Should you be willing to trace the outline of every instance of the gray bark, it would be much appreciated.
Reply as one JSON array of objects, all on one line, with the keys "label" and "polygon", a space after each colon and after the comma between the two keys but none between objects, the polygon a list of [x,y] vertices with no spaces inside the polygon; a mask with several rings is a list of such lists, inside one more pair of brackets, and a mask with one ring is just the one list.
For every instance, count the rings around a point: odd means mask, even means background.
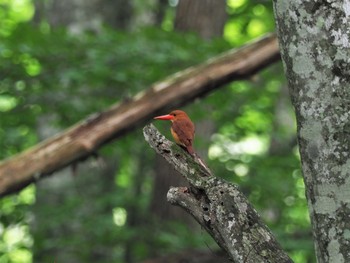
[{"label": "gray bark", "polygon": [[149,125],[144,128],[144,134],[146,139],[150,145],[156,152],[164,157],[180,174],[184,176],[191,187],[171,187],[167,196],[169,202],[179,206],[192,215],[203,228],[207,230],[221,247],[226,251],[233,262],[242,263],[276,262],[280,263],[287,262],[292,262],[288,256],[282,249],[271,232],[263,222],[258,214],[238,188],[238,187],[214,176],[201,166],[199,162],[181,148],[168,140],[158,132],[154,125]]},{"label": "gray bark", "polygon": [[350,78],[350,42],[349,38],[350,4],[349,0],[329,1],[302,1],[274,0],[274,6],[281,52],[289,85],[290,92],[297,116],[299,146],[302,163],[303,174],[306,187],[306,193],[314,235],[316,254],[318,262],[350,262],[349,246],[350,242],[350,169],[349,150],[350,142],[349,138],[350,128],[349,118],[350,110],[350,94],[349,90]]}]

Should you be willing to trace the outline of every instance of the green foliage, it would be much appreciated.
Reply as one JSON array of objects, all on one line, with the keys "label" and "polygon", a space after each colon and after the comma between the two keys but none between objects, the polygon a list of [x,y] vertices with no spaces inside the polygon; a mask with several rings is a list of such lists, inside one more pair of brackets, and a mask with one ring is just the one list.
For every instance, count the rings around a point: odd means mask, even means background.
[{"label": "green foliage", "polygon": [[29,233],[30,210],[30,206],[35,202],[34,197],[34,186],[29,186],[16,196],[12,196],[1,199],[0,206],[0,263],[15,262],[31,262],[32,255],[29,248],[32,246],[33,242],[32,238]]},{"label": "green foliage", "polygon": [[[63,28],[54,30],[44,23],[34,27],[26,22],[32,16],[33,8],[28,1],[22,1],[23,6],[14,14],[13,1],[0,1],[0,149],[0,158],[4,159],[24,150],[38,142],[37,129],[39,118],[44,115],[55,115],[53,122],[59,129],[66,128],[92,113],[100,111],[114,103],[123,101],[172,73],[201,62],[233,46],[239,46],[260,35],[274,29],[271,1],[228,0],[229,20],[225,28],[225,40],[219,39],[206,42],[194,35],[172,32],[173,10],[168,10],[163,25],[164,30],[153,28],[146,28],[127,33],[104,28],[97,34],[89,32],[76,36],[70,34]],[[284,81],[281,65],[275,65],[248,81],[240,81],[219,90],[204,99],[195,102],[186,109],[196,123],[208,118],[213,120],[216,132],[210,141],[206,138],[196,137],[196,147],[209,150],[210,166],[215,173],[240,186],[296,262],[314,262],[310,228],[299,161],[295,144],[289,145],[294,136],[294,123],[284,123],[276,118]],[[190,247],[213,247],[213,241],[203,232],[196,235],[180,222],[158,222],[150,215],[149,206],[153,185],[153,153],[144,142],[140,131],[135,131],[124,138],[102,149],[100,154],[118,160],[118,170],[114,180],[115,194],[104,194],[95,198],[93,203],[99,213],[94,218],[82,218],[80,228],[87,231],[90,237],[82,243],[78,236],[58,240],[46,233],[35,236],[35,247],[48,249],[58,247],[80,247],[76,254],[80,262],[89,262],[90,249],[97,246],[114,247],[112,262],[122,262],[127,250],[131,251],[136,262],[160,252],[165,254]],[[32,262],[33,239],[29,230],[33,212],[52,219],[52,227],[58,227],[75,215],[77,207],[87,205],[80,199],[67,197],[66,202],[59,207],[44,207],[39,211],[32,211],[31,206],[35,201],[35,187],[31,186],[20,193],[0,200],[0,263]],[[291,105],[284,105],[287,115],[292,116]],[[143,224],[133,224],[131,218],[136,218]],[[271,150],[276,139],[278,152]],[[51,259],[49,253],[45,259],[49,263]],[[92,182],[85,187],[94,187]],[[108,207],[108,211],[99,210]]]},{"label": "green foliage", "polygon": [[250,40],[263,34],[263,33],[270,32],[274,30],[274,19],[272,9],[272,1],[260,1],[238,0],[228,0],[228,6],[227,10],[229,15],[229,19],[227,23],[226,23],[224,35],[228,41],[234,45],[234,46],[238,46]]},{"label": "green foliage", "polygon": [[0,0],[0,36],[6,36],[10,35],[19,22],[27,21],[33,16],[34,10],[33,6],[30,0],[15,1],[9,0]]},{"label": "green foliage", "polygon": [[[129,34],[106,29],[97,36],[89,33],[75,37],[62,30],[45,30],[34,28],[27,24],[18,24],[11,34],[2,40],[3,50],[1,72],[6,72],[0,83],[0,108],[3,112],[0,121],[0,134],[1,158],[5,158],[21,151],[37,143],[37,119],[44,114],[57,114],[56,126],[65,128],[92,113],[119,101],[126,100],[134,94],[146,88],[152,83],[169,75],[221,52],[229,47],[226,42],[217,40],[208,44],[192,34],[185,35],[148,28]],[[92,240],[110,246],[113,240],[118,240],[121,244],[114,254],[115,261],[123,257],[123,250],[129,239],[137,239],[141,233],[147,234],[147,226],[127,226],[121,212],[130,208],[130,204],[137,207],[144,218],[149,217],[147,210],[141,211],[140,207],[147,208],[152,188],[150,177],[146,177],[142,183],[142,197],[133,197],[134,193],[130,191],[135,183],[135,175],[138,171],[132,164],[138,160],[130,156],[121,159],[120,168],[116,181],[119,199],[104,196],[106,202],[112,202],[116,207],[110,218],[99,217],[84,221],[82,228],[93,229],[95,224],[100,225]],[[31,203],[23,202],[18,205],[11,199],[2,199],[3,204],[8,209],[3,209],[1,219],[4,229],[10,229],[13,224],[28,228],[29,221],[25,219]],[[67,220],[67,213],[74,219],[74,212],[78,206],[85,205],[78,200],[67,198],[65,203],[58,207],[42,207],[40,217],[54,217],[53,227],[59,228],[60,224]],[[102,150],[103,154],[125,155],[126,149],[134,148],[136,157],[145,147],[143,138],[138,134],[118,142],[118,152],[108,147]],[[48,252],[52,247],[78,246],[79,239],[70,238],[55,244],[55,238],[51,239],[43,234],[36,237],[35,244]],[[142,238],[133,245],[137,258],[148,257],[150,238]],[[87,262],[89,254],[85,254],[93,244],[86,242],[80,246],[79,258]],[[23,244],[19,243],[13,253],[19,255],[19,250],[25,248],[28,253],[33,243],[27,242]],[[22,262],[11,256],[10,251],[6,250],[3,262]],[[171,247],[172,243],[152,241],[161,246]],[[109,222],[114,219],[115,229],[111,230]],[[162,239],[168,234],[162,233],[158,238]],[[5,236],[0,243],[7,244]],[[50,260],[50,254],[43,260]],[[154,154],[148,149],[150,156]],[[104,201],[100,200],[102,207]]]}]

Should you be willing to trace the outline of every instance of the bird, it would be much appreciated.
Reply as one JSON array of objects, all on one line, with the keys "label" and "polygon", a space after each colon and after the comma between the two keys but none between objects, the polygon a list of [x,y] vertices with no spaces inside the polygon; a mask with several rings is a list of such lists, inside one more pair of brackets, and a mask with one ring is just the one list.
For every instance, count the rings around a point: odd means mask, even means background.
[{"label": "bird", "polygon": [[154,119],[159,120],[169,120],[172,122],[171,129],[171,133],[176,143],[187,150],[187,152],[193,156],[195,156],[195,152],[193,146],[193,142],[195,134],[195,127],[193,123],[189,117],[184,111],[180,110],[174,110],[169,113],[170,114],[154,117]]}]

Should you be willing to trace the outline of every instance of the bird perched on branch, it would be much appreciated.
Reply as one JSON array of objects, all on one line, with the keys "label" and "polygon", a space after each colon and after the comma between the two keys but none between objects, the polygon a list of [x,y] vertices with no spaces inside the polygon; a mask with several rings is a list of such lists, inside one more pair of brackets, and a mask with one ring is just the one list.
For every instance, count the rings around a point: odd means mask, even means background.
[{"label": "bird perched on branch", "polygon": [[193,157],[195,154],[195,152],[193,148],[193,143],[195,131],[195,127],[194,125],[188,116],[184,111],[179,110],[175,110],[169,113],[170,114],[154,117],[154,119],[161,120],[169,120],[172,122],[171,129],[171,133],[176,143],[186,149],[188,153],[190,153]]},{"label": "bird perched on branch", "polygon": [[185,112],[180,110],[174,110],[168,114],[160,116],[154,117],[154,119],[161,120],[170,120],[172,123],[171,128],[171,132],[176,144],[180,145],[182,148],[186,149],[188,153],[192,155],[195,160],[207,171],[207,175],[211,175],[211,171],[201,158],[195,152],[193,148],[193,143],[195,131],[195,127],[191,120]]}]

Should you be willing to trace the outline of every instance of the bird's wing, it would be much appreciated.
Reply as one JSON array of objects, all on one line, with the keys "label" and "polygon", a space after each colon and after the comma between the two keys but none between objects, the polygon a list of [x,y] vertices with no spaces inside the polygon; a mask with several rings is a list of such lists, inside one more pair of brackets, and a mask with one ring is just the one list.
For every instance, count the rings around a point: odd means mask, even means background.
[{"label": "bird's wing", "polygon": [[189,146],[192,145],[194,134],[194,126],[192,122],[188,120],[180,120],[173,122],[172,127],[172,128],[175,133],[177,135],[179,142],[177,142],[185,146]]}]

